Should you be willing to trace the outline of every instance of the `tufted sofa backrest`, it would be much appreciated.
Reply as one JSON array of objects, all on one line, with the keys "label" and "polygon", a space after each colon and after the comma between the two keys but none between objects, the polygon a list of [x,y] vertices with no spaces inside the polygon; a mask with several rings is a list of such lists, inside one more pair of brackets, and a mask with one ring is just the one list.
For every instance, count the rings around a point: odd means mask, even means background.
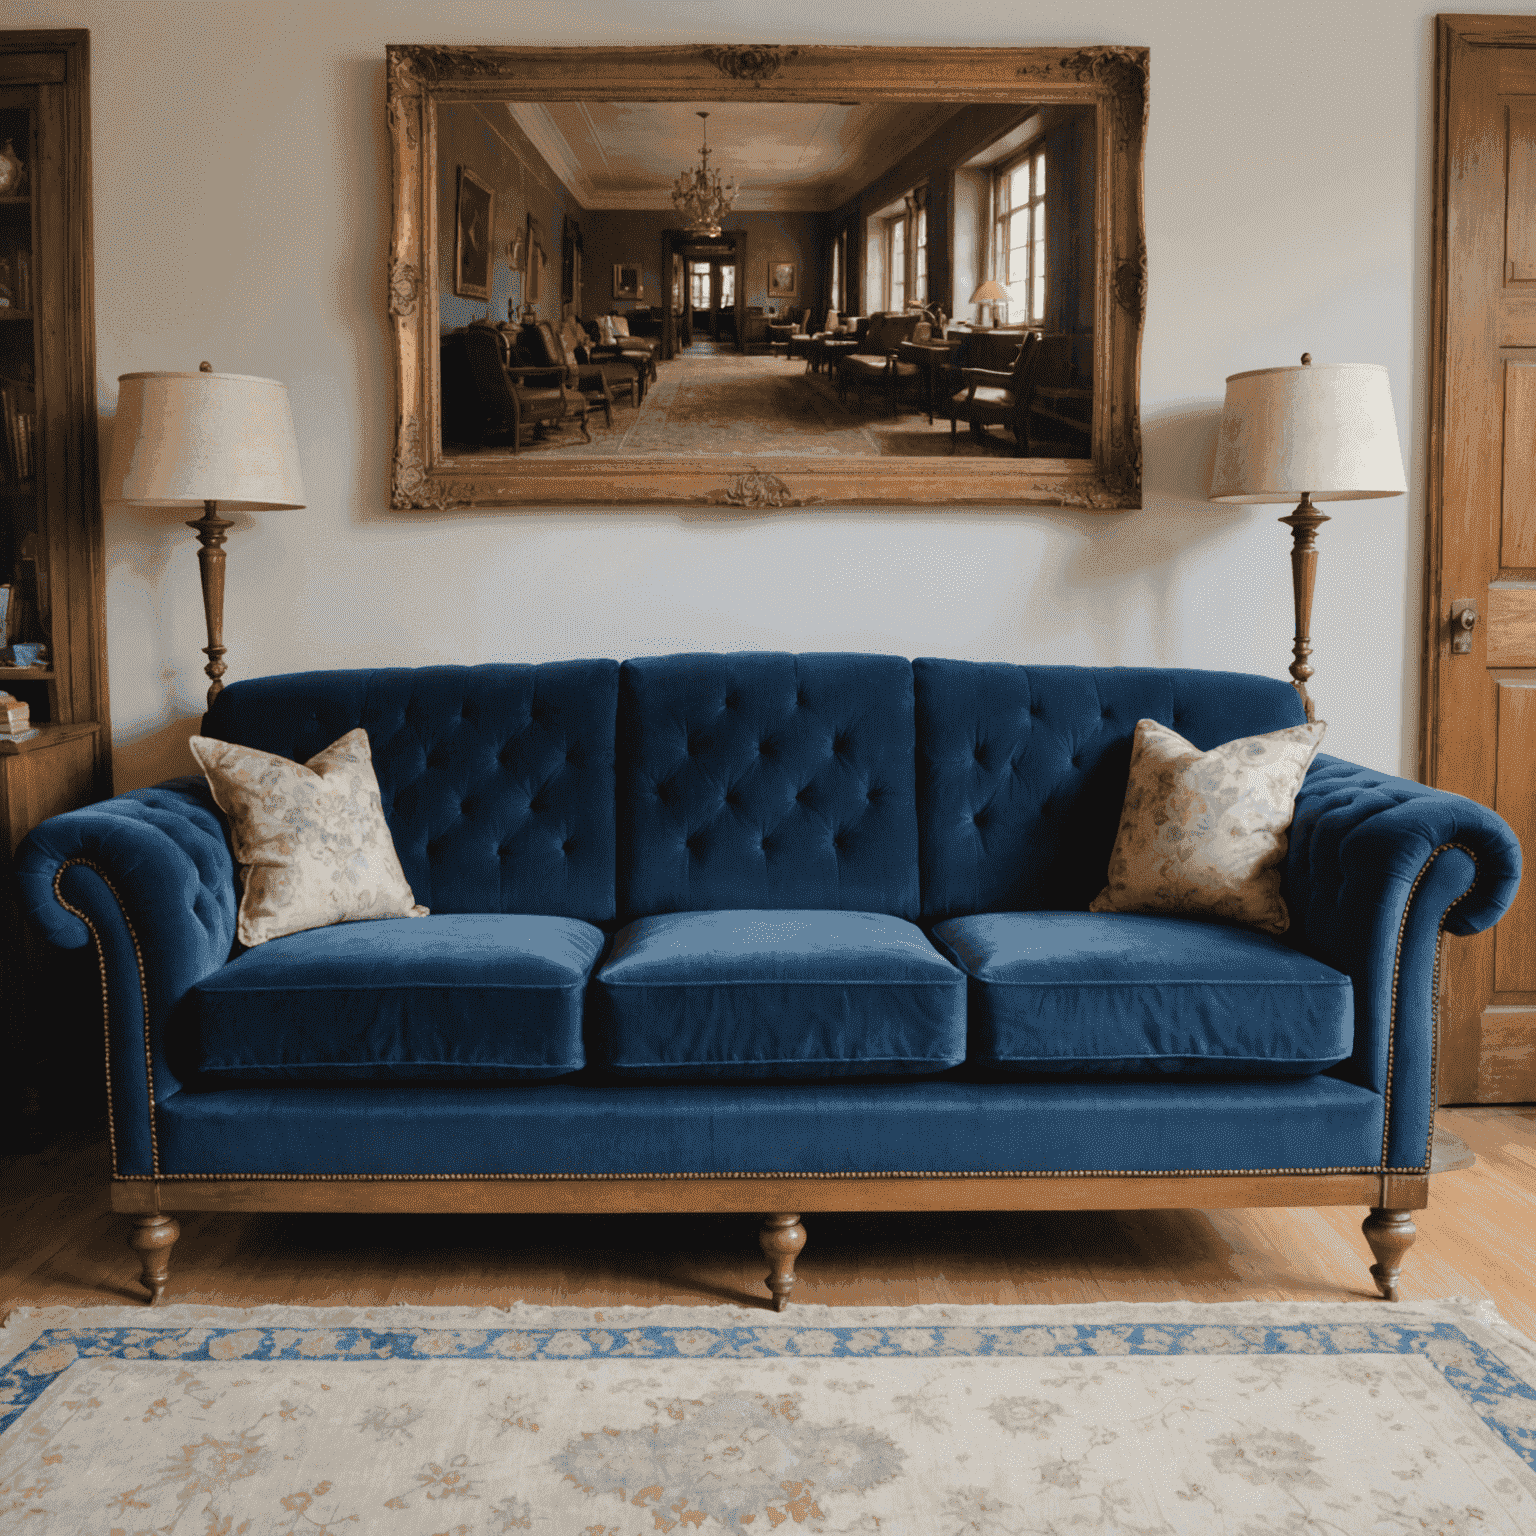
[{"label": "tufted sofa backrest", "polygon": [[241,681],[224,690],[203,722],[205,733],[304,761],[357,725],[368,729],[385,812],[415,897],[436,912],[543,912],[607,924],[679,909],[807,907],[876,911],[929,920],[996,910],[1083,909],[1102,887],[1123,801],[1135,722],[1153,717],[1202,747],[1302,722],[1301,704],[1288,684],[1247,675],[1160,669],[1044,667],[869,655],[742,652],[520,665],[316,672]]},{"label": "tufted sofa backrest", "polygon": [[919,897],[912,674],[906,658],[856,654],[747,653],[651,657],[625,662],[621,672],[617,745],[619,907],[622,920],[666,911],[741,908],[826,908],[917,916]]},{"label": "tufted sofa backrest", "polygon": [[920,658],[913,663],[917,732],[917,788],[924,918],[935,921],[958,914],[1006,910],[1082,910],[1102,890],[1124,800],[1132,739],[1138,719],[1153,718],[1206,751],[1229,740],[1303,723],[1305,714],[1293,689],[1283,682],[1241,674],[1166,669],[1043,667]]},{"label": "tufted sofa backrest", "polygon": [[614,735],[619,668],[613,660],[314,672],[239,681],[221,692],[204,721],[204,733],[302,762],[358,725],[367,729],[384,810],[405,873],[417,900],[435,912],[540,913],[604,922],[615,916]]}]

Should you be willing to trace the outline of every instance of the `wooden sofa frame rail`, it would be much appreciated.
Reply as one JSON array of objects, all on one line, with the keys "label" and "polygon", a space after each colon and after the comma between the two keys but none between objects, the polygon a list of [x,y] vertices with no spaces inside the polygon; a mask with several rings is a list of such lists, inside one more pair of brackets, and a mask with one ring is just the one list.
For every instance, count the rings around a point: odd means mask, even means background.
[{"label": "wooden sofa frame rail", "polygon": [[110,1200],[113,1211],[138,1215],[180,1210],[273,1212],[510,1214],[743,1213],[771,1211],[942,1211],[1296,1207],[1351,1204],[1422,1210],[1428,1203],[1429,1178],[1426,1174],[1360,1173],[1285,1175],[878,1175],[872,1176],[540,1177],[189,1178],[113,1180]]},{"label": "wooden sofa frame rail", "polygon": [[658,1177],[246,1178],[114,1179],[111,1191],[112,1210],[137,1217],[130,1243],[140,1252],[151,1305],[162,1297],[179,1225],[168,1210],[431,1214],[764,1213],[759,1243],[772,1268],[766,1281],[777,1310],[784,1310],[795,1282],[794,1262],[807,1240],[800,1213],[830,1211],[949,1211],[1370,1206],[1363,1230],[1377,1261],[1370,1270],[1383,1296],[1395,1302],[1402,1258],[1417,1234],[1410,1212],[1428,1206],[1429,1175],[1354,1171],[1334,1174],[1121,1175],[1117,1174]]}]

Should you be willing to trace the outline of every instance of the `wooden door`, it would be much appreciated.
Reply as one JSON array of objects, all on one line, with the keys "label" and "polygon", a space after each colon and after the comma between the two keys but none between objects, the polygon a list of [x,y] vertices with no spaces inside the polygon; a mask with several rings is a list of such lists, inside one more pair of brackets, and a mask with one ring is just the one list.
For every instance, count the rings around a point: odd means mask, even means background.
[{"label": "wooden door", "polygon": [[1425,781],[1493,806],[1512,825],[1526,854],[1526,875],[1514,906],[1494,932],[1446,942],[1441,971],[1440,1099],[1446,1103],[1536,1100],[1536,613],[1536,50],[1536,17],[1443,16],[1437,22],[1437,144],[1431,304],[1430,465],[1422,772]]}]

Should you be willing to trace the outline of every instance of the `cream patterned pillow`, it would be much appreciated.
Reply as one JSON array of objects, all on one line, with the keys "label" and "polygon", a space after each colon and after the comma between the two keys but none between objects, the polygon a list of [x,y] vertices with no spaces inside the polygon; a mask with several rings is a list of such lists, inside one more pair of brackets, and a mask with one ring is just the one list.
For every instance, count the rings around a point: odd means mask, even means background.
[{"label": "cream patterned pillow", "polygon": [[1090,911],[1155,913],[1227,921],[1279,935],[1289,928],[1289,915],[1280,891],[1281,871],[1296,796],[1327,727],[1321,722],[1233,740],[1204,754],[1175,732],[1148,718],[1137,723],[1123,812],[1108,870],[1108,885],[1091,904]]},{"label": "cream patterned pillow", "polygon": [[612,318],[612,325],[616,338],[629,338],[631,334],[627,315],[615,313]]},{"label": "cream patterned pillow", "polygon": [[355,920],[427,915],[427,908],[417,905],[398,858],[383,812],[366,730],[359,728],[345,735],[302,765],[267,752],[201,736],[191,737],[190,747],[209,784],[214,800],[230,820],[232,848],[244,879],[236,935],[247,948],[299,931]]},{"label": "cream patterned pillow", "polygon": [[606,315],[598,317],[596,322],[598,327],[600,344],[612,346],[616,344],[616,340],[612,318]]}]

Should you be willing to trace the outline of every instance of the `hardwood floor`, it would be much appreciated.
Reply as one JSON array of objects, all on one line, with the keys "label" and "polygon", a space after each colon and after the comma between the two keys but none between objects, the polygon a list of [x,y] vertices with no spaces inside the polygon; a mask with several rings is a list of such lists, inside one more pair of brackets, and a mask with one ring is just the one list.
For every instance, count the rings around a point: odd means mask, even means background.
[{"label": "hardwood floor", "polygon": [[[245,1306],[267,1303],[505,1305],[513,1300],[584,1305],[769,1302],[754,1217],[434,1217],[204,1214],[184,1214],[165,1301]],[[1284,1299],[1377,1301],[1361,1226],[1363,1208],[882,1216],[857,1214],[807,1216],[808,1243],[797,1267],[796,1303],[872,1304]],[[1536,1338],[1536,1106],[1442,1110],[1439,1122],[1476,1153],[1476,1166],[1437,1174],[1404,1270],[1404,1299],[1465,1295],[1491,1298],[1507,1320]],[[137,1257],[126,1244],[131,1221],[107,1210],[106,1146],[93,1140],[6,1160],[0,1186],[0,1307],[141,1301]]]}]

